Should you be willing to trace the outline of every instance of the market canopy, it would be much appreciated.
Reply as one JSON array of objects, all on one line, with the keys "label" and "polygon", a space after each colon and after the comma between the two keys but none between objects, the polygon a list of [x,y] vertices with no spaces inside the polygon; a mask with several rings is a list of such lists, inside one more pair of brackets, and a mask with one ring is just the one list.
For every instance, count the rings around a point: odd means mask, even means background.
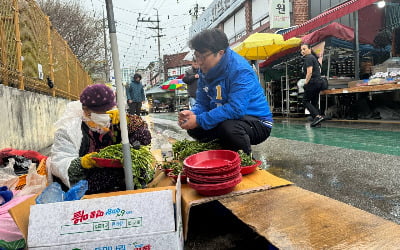
[{"label": "market canopy", "polygon": [[237,46],[233,48],[233,50],[244,57],[249,60],[263,60],[268,58],[279,52],[295,47],[299,46],[301,42],[301,38],[292,38],[288,40],[284,40],[282,35],[273,33],[254,33],[248,37],[241,43]]},{"label": "market canopy", "polygon": [[162,89],[158,86],[156,86],[152,88],[147,91],[146,90],[146,95],[151,94],[156,94],[165,93],[169,91]]},{"label": "market canopy", "polygon": [[302,24],[287,32],[283,34],[284,39],[289,39],[293,37],[301,35],[307,32],[332,21],[354,12],[359,10],[374,3],[379,0],[349,0],[327,10],[323,12],[317,16]]},{"label": "market canopy", "polygon": [[[346,41],[353,41],[354,39],[354,29],[345,25],[335,22],[332,23],[326,26],[308,34],[302,37],[301,39],[303,43],[306,43],[311,45],[325,40],[327,38],[332,36]],[[365,41],[360,38],[360,42],[366,44],[369,42]]]},{"label": "market canopy", "polygon": [[186,84],[184,83],[182,79],[174,79],[164,82],[160,87],[161,89],[168,90],[173,90],[171,91],[177,90],[181,90],[186,88]]}]

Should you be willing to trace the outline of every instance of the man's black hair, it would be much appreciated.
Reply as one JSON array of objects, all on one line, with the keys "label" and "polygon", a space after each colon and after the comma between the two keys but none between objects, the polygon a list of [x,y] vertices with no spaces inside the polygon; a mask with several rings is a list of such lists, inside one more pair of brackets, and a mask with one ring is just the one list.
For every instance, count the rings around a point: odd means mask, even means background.
[{"label": "man's black hair", "polygon": [[214,53],[216,53],[221,50],[226,50],[229,45],[228,40],[226,35],[222,30],[215,28],[213,29],[204,30],[194,36],[189,42],[189,47],[201,53],[204,53],[208,51],[208,50]]},{"label": "man's black hair", "polygon": [[136,73],[135,73],[133,77],[133,79],[138,78],[136,77],[140,78],[141,81],[142,77],[140,74]]}]

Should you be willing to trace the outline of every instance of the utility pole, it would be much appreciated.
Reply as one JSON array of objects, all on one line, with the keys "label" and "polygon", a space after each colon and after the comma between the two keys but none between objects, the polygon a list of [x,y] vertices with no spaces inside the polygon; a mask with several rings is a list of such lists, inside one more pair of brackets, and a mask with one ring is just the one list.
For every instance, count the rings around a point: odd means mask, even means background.
[{"label": "utility pole", "polygon": [[197,20],[199,16],[199,12],[200,10],[203,11],[205,10],[205,7],[198,7],[200,6],[196,3],[193,8],[189,10],[189,15],[193,16],[192,17],[192,24],[194,24]]},{"label": "utility pole", "polygon": [[115,79],[117,90],[117,101],[119,113],[120,121],[121,136],[122,140],[123,162],[125,178],[126,190],[132,190],[134,189],[132,169],[132,164],[130,146],[128,135],[127,122],[126,117],[125,104],[126,102],[123,90],[121,75],[121,71],[119,58],[117,38],[116,33],[116,29],[113,9],[112,0],[106,0],[106,5],[108,21],[108,25],[110,37],[111,49]]},{"label": "utility pole", "polygon": [[110,81],[110,73],[108,61],[108,51],[107,44],[106,27],[106,23],[105,25],[106,19],[104,15],[104,8],[103,10],[103,24],[104,42],[105,56],[104,63],[105,77],[106,77],[105,81],[106,83]]},{"label": "utility pole", "polygon": [[145,18],[139,19],[138,17],[138,22],[145,22],[156,23],[156,27],[148,27],[146,28],[153,29],[157,29],[157,35],[155,36],[150,36],[153,37],[157,37],[158,39],[158,60],[159,64],[158,73],[160,81],[162,82],[164,77],[161,74],[162,64],[161,53],[160,42],[160,38],[165,35],[161,35],[160,32],[161,29],[160,26],[159,14],[158,9],[155,9],[157,13],[157,19],[155,20],[151,20],[150,18],[147,20],[143,19]]},{"label": "utility pole", "polygon": [[198,17],[198,13],[199,7],[197,3],[196,3],[194,7],[192,7],[194,8],[189,10],[189,15],[193,16],[192,17],[192,24],[193,24],[197,21]]}]

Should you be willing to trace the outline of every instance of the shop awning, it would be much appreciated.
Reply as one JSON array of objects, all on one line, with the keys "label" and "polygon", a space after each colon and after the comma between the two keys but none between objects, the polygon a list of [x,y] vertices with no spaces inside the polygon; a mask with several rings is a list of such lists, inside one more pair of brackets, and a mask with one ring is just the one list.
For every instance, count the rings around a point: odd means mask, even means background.
[{"label": "shop awning", "polygon": [[[302,43],[306,43],[311,45],[322,41],[329,37],[334,37],[347,41],[353,41],[354,39],[354,29],[345,25],[335,22],[332,23],[322,28],[310,33],[306,35],[301,38],[302,42]],[[361,43],[368,43],[368,41],[365,41],[361,39],[360,40]]]},{"label": "shop awning", "polygon": [[374,3],[379,0],[349,0],[326,11],[304,23],[289,31],[283,34],[284,39],[286,40],[293,37],[302,35],[303,34],[318,27],[328,23],[341,17],[356,11]]}]

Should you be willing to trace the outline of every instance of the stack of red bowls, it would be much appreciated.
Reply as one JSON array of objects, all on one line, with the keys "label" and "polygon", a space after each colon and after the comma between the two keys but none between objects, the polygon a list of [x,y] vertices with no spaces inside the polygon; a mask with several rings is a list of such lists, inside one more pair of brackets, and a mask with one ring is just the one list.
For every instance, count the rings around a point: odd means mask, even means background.
[{"label": "stack of red bowls", "polygon": [[200,194],[206,196],[216,196],[226,194],[232,191],[236,185],[240,183],[242,179],[240,162],[241,163],[240,157],[238,153],[230,150],[210,150],[191,155],[184,160],[184,169],[188,179],[188,184]]}]

